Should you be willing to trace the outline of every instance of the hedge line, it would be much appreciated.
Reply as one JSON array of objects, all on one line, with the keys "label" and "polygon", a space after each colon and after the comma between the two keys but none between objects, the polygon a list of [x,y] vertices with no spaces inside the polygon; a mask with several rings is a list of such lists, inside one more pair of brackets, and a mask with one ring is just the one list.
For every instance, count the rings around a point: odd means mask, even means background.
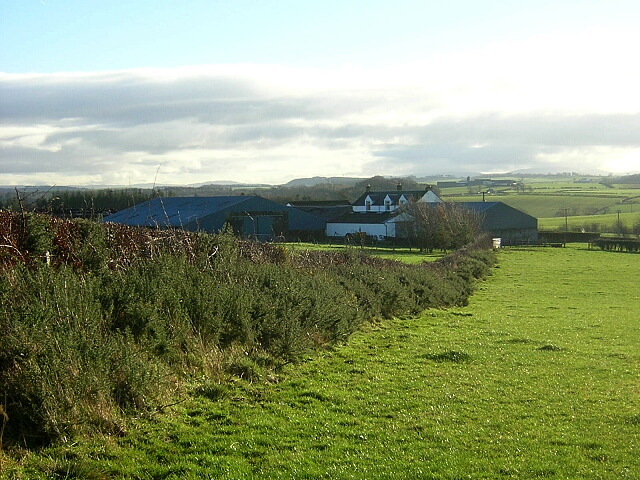
[{"label": "hedge line", "polygon": [[236,375],[254,382],[279,365],[297,360],[310,349],[342,342],[364,323],[375,318],[417,313],[427,308],[466,304],[476,278],[485,276],[496,259],[487,240],[429,265],[410,266],[354,253],[292,252],[280,246],[241,241],[228,234],[211,235],[147,230],[38,216],[25,217],[0,211],[0,383],[7,417],[3,439],[33,445],[94,430],[116,434],[125,433],[128,415],[154,411],[178,397],[198,379],[201,385],[218,386]]},{"label": "hedge line", "polygon": [[594,245],[602,249],[602,250],[613,251],[640,252],[640,240],[629,239],[623,238],[599,238],[593,242]]}]

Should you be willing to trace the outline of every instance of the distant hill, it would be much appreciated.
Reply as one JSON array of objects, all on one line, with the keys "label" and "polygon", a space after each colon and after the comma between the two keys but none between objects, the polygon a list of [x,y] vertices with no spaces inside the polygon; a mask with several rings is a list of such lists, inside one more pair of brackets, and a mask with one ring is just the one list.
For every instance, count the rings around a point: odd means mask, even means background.
[{"label": "distant hill", "polygon": [[363,178],[349,177],[325,177],[315,176],[317,177],[294,179],[282,185],[286,187],[298,187],[324,185],[333,185],[352,186],[363,180]]},{"label": "distant hill", "polygon": [[632,175],[628,175],[616,178],[615,183],[624,184],[640,184],[640,174],[634,174]]},{"label": "distant hill", "polygon": [[224,186],[233,186],[240,185],[240,182],[233,181],[229,180],[216,180],[214,181],[209,181],[201,182],[193,184],[186,185],[184,186],[193,187],[200,187],[209,185]]},{"label": "distant hill", "polygon": [[522,175],[520,174],[529,175],[564,175],[562,174],[577,176],[604,176],[610,173],[602,170],[595,170],[587,172],[575,172],[569,171],[560,167],[556,168],[546,167],[538,167],[536,168],[532,168],[520,169],[509,172],[508,171],[508,175]]},{"label": "distant hill", "polygon": [[82,190],[86,187],[68,186],[35,185],[33,186],[21,185],[19,186],[0,186],[0,192],[8,191],[15,192],[16,189],[21,192],[44,192],[52,190],[58,191],[77,190]]}]

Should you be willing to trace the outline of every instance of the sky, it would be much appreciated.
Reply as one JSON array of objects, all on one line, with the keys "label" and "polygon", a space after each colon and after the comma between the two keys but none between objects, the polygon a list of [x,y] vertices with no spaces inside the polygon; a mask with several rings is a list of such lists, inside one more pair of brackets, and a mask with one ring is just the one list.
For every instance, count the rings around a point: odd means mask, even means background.
[{"label": "sky", "polygon": [[640,3],[634,1],[392,0],[194,0],[186,1],[0,0],[0,185],[78,185],[195,184],[219,181],[280,184],[295,178],[318,176],[414,176],[487,174],[517,171],[616,174],[640,172]]}]

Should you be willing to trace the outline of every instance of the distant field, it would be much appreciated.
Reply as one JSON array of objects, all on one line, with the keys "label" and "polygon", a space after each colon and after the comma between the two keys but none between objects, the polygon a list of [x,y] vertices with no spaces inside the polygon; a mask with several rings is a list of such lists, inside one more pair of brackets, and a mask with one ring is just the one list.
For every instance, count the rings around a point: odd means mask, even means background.
[{"label": "distant field", "polygon": [[[72,471],[54,478],[389,479],[407,478],[444,479],[546,478],[553,479],[636,479],[640,477],[640,331],[638,321],[640,255],[613,253],[572,246],[558,249],[505,249],[499,253],[500,264],[464,308],[427,311],[423,316],[386,321],[352,337],[347,345],[332,349],[301,364],[288,366],[280,377],[239,383],[229,391],[211,386],[148,420],[140,420],[125,437],[91,440],[44,451],[24,460],[35,471]],[[25,469],[19,478],[41,478]]]},{"label": "distant field", "polygon": [[[599,225],[599,231],[605,231],[612,230],[612,226],[616,225],[618,220],[618,213],[608,213],[610,214],[598,215],[576,216],[568,216],[567,221],[568,231],[574,231],[584,226]],[[538,218],[538,225],[540,230],[564,230],[565,226],[565,217],[554,217],[552,218]],[[621,223],[630,229],[636,224],[640,222],[640,206],[635,213],[620,213],[619,218]]]},{"label": "distant field", "polygon": [[[568,222],[570,230],[580,226],[597,224],[607,229],[617,221],[618,210],[620,212],[620,221],[629,227],[633,227],[636,217],[635,213],[640,213],[640,185],[606,185],[598,183],[580,183],[561,178],[556,181],[551,181],[547,178],[536,179],[525,179],[525,192],[516,192],[514,188],[497,187],[491,194],[485,194],[485,201],[499,201],[525,212],[539,219],[539,228],[552,230],[565,226],[565,213],[569,218]],[[442,197],[447,201],[482,201],[482,196],[479,192],[489,188],[469,187],[457,187],[442,190]]]},{"label": "distant field", "polygon": [[[525,212],[537,218],[544,218],[558,216],[564,217],[564,209],[568,209],[568,213],[573,215],[578,214],[587,214],[604,213],[612,208],[630,210],[630,206],[620,206],[617,202],[621,201],[616,198],[604,198],[596,196],[591,197],[579,196],[572,196],[528,194],[502,194],[498,195],[485,195],[486,201],[499,201]],[[444,197],[448,201],[482,201],[482,198],[477,196],[466,196],[462,197]],[[634,206],[640,212],[640,204]]]}]

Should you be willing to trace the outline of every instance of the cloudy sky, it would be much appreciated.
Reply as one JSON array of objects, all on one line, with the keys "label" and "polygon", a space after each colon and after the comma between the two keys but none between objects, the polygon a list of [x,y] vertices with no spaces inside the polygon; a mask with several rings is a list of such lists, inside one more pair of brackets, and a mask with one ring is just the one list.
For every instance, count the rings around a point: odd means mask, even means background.
[{"label": "cloudy sky", "polygon": [[46,184],[77,185],[187,184],[227,180],[278,184],[298,177],[491,173],[518,170],[628,173],[640,170],[640,3],[636,1],[396,0],[145,0],[100,2],[92,0],[0,0],[0,185]]}]

